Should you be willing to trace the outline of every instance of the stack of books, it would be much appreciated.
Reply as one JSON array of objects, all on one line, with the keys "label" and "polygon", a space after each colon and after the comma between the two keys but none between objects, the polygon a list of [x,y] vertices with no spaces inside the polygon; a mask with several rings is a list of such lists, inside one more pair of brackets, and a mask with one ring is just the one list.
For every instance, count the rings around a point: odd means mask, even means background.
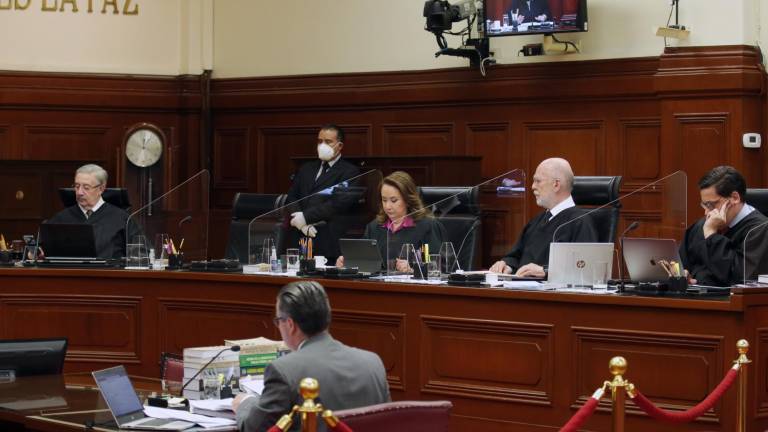
[{"label": "stack of books", "polygon": [[240,376],[254,376],[263,375],[266,366],[276,358],[277,358],[279,353],[289,351],[282,341],[271,340],[263,337],[239,340],[225,340],[225,346],[239,345],[241,348],[239,352],[239,356]]},{"label": "stack of books", "polygon": [[[226,385],[239,378],[240,366],[239,353],[227,350],[222,353],[209,365],[185,388],[183,396],[189,399],[195,400],[204,399],[204,390],[206,381],[217,380],[221,386]],[[218,353],[223,350],[229,348],[226,346],[211,346],[209,347],[203,347],[185,348],[183,353],[184,369],[184,380],[185,384],[189,380],[209,361]]]}]

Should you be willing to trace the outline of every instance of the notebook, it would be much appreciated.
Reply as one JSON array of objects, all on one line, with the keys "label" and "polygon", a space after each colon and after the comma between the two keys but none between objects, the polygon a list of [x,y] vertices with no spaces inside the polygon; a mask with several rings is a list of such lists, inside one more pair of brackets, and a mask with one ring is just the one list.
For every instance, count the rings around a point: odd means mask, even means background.
[{"label": "notebook", "polygon": [[611,276],[612,270],[614,247],[614,243],[550,243],[550,249],[548,271],[548,283],[566,284],[580,286],[592,286],[597,282],[606,283]]},{"label": "notebook", "polygon": [[344,259],[345,267],[352,268],[357,267],[359,272],[372,273],[377,273],[382,271],[382,258],[375,239],[345,239],[343,238],[339,240],[339,245]]},{"label": "notebook", "polygon": [[147,417],[144,412],[144,408],[130,380],[124,367],[119,366],[92,372],[94,378],[103,398],[111,412],[118,427],[122,429],[177,431],[194,427],[195,423],[172,419],[162,419]]},{"label": "notebook", "polygon": [[632,281],[643,282],[652,282],[665,281],[669,279],[669,275],[658,263],[659,260],[663,260],[681,262],[678,251],[678,247],[674,239],[636,238],[625,238],[623,242],[623,255],[627,268],[629,277]]}]

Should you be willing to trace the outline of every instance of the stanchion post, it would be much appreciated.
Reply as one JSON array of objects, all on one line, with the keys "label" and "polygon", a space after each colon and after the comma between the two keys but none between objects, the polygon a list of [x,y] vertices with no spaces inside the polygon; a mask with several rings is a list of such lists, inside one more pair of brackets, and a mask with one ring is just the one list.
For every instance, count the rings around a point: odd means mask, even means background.
[{"label": "stanchion post", "polygon": [[627,361],[622,357],[618,356],[611,359],[609,363],[609,367],[610,373],[614,376],[610,385],[612,392],[612,416],[613,432],[624,432],[625,424],[625,413],[626,391],[625,387],[628,383],[624,379],[623,375],[625,374],[627,367]]},{"label": "stanchion post", "polygon": [[748,364],[752,362],[746,357],[749,350],[749,342],[743,339],[737,342],[737,349],[740,357],[734,362],[740,365],[738,386],[737,403],[737,432],[746,432],[747,394],[747,380]]}]

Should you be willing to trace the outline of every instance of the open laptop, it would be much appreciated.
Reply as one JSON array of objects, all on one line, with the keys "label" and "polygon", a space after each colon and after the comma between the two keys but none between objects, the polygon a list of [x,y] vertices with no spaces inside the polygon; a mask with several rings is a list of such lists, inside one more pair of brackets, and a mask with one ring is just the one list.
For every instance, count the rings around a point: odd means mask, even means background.
[{"label": "open laptop", "polygon": [[669,275],[657,262],[661,260],[681,262],[676,241],[672,239],[640,238],[625,238],[623,242],[623,253],[628,272],[629,277],[632,281],[643,282],[652,282],[665,281],[669,279]]},{"label": "open laptop", "polygon": [[339,244],[344,260],[345,266],[350,268],[357,267],[359,272],[372,273],[379,273],[382,269],[382,257],[375,239],[345,239],[343,238],[339,240]]},{"label": "open laptop", "polygon": [[119,429],[129,429],[175,431],[183,430],[193,427],[195,423],[172,419],[162,419],[147,417],[144,411],[143,406],[130,380],[124,367],[119,366],[92,372],[93,376],[102,396],[111,412]]},{"label": "open laptop", "polygon": [[592,286],[597,282],[605,283],[611,278],[614,250],[614,243],[551,243],[550,247],[548,271],[548,283],[565,284],[580,286]]},{"label": "open laptop", "polygon": [[41,246],[45,252],[45,259],[38,264],[56,266],[79,265],[88,266],[92,265],[96,266],[107,265],[107,260],[98,257],[96,252],[94,226],[90,224],[46,223],[40,225],[40,240]]}]

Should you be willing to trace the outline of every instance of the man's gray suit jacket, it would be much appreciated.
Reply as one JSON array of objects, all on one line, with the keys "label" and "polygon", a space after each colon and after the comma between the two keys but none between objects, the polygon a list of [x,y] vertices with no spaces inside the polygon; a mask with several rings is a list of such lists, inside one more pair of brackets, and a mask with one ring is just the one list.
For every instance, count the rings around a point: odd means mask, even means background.
[{"label": "man's gray suit jacket", "polygon": [[[266,431],[284,414],[288,413],[293,406],[303,402],[298,392],[300,380],[307,377],[318,379],[320,388],[319,401],[325,409],[340,410],[382,403],[390,401],[390,397],[386,374],[382,361],[375,353],[347,346],[336,340],[326,331],[305,341],[298,350],[277,359],[265,369],[265,387],[262,395],[245,399],[238,408],[237,419],[240,430],[244,432]],[[294,419],[293,431],[298,428],[298,420]]]}]

